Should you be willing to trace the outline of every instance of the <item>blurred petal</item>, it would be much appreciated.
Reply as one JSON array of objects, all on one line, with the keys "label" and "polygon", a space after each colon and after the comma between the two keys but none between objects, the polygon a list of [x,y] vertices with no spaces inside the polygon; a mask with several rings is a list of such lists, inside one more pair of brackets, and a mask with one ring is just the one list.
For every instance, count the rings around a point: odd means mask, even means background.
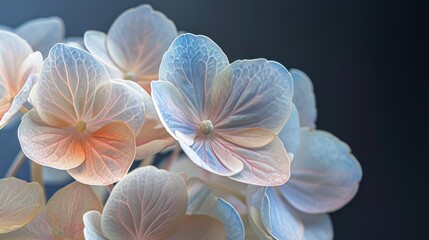
[{"label": "blurred petal", "polygon": [[282,142],[276,137],[272,142],[262,147],[249,149],[225,142],[221,145],[239,159],[241,160],[244,165],[243,170],[237,174],[229,177],[235,180],[241,182],[254,185],[267,186],[274,186],[284,184],[289,179],[290,173],[290,160],[285,150]]},{"label": "blurred petal", "polygon": [[351,153],[349,147],[334,136],[326,132],[304,129],[301,132],[301,141],[299,149],[292,164],[292,175],[289,182],[281,187],[281,191],[286,199],[296,208],[303,212],[312,213],[321,213],[334,211],[342,207],[350,201],[356,194],[362,175],[361,167],[355,158]]},{"label": "blurred petal", "polygon": [[105,33],[91,30],[92,31],[86,31],[84,36],[84,40],[85,46],[88,50],[90,52],[101,62],[106,66],[108,73],[109,71],[110,78],[123,78],[124,74],[113,62],[110,56],[107,51],[107,36]]},{"label": "blurred petal", "polygon": [[110,240],[135,239],[165,239],[173,234],[175,230],[177,222],[180,221],[186,212],[188,199],[185,182],[180,175],[151,167],[137,168],[115,186],[105,206],[102,217],[101,226],[104,235],[109,237]]},{"label": "blurred petal", "polygon": [[186,99],[191,102],[193,111],[197,113],[204,113],[206,104],[206,93],[210,90],[213,80],[217,74],[229,64],[227,57],[217,45],[212,40],[205,36],[189,34],[184,34],[176,38],[164,56],[159,71],[159,80],[167,80],[174,84],[175,87],[181,91]]},{"label": "blurred petal", "polygon": [[306,127],[315,128],[316,126],[315,124],[317,116],[316,102],[312,83],[309,77],[303,72],[297,69],[291,69],[290,71],[292,75],[294,84],[294,93],[293,100],[298,110],[300,123],[301,127]]},{"label": "blurred petal", "polygon": [[44,198],[42,188],[36,183],[28,183],[15,178],[6,178],[0,180],[0,233],[7,233],[15,230],[21,228],[35,218],[39,211],[40,207],[43,203]]},{"label": "blurred petal", "polygon": [[45,166],[44,168],[43,166],[43,179],[46,184],[50,184],[55,185],[63,184],[66,182],[70,182],[72,179],[68,172],[64,170],[60,170]]},{"label": "blurred petal", "polygon": [[87,50],[84,44],[84,42],[83,37],[68,37],[64,39],[64,43],[72,47],[78,48],[83,50]]},{"label": "blurred petal", "polygon": [[18,137],[23,151],[27,157],[41,165],[64,170],[79,166],[85,159],[84,151],[80,140],[75,132],[74,127],[62,128],[54,128],[48,125],[41,120],[36,110],[32,110],[24,115],[21,123],[18,129]]},{"label": "blurred petal", "polygon": [[85,226],[84,231],[84,235],[85,239],[92,240],[106,240],[108,239],[104,237],[102,233],[101,226],[101,216],[100,212],[96,211],[89,211],[83,215],[83,221]]},{"label": "blurred petal", "polygon": [[188,206],[187,213],[188,215],[195,214],[202,214],[210,216],[220,221],[224,226],[226,234],[228,240],[244,239],[245,235],[243,223],[239,215],[232,205],[224,200],[213,195],[212,191],[200,180],[197,178],[191,178],[188,182]]},{"label": "blurred petal", "polygon": [[262,200],[261,209],[261,213],[263,222],[268,231],[277,239],[301,239],[304,235],[304,225],[300,218],[299,213],[295,210],[293,208],[282,196],[276,193],[277,189],[273,187],[269,187],[265,189],[265,193]]},{"label": "blurred petal", "polygon": [[2,129],[20,110],[20,109],[24,104],[27,100],[30,94],[32,88],[37,81],[37,76],[33,74],[31,74],[28,79],[27,81],[20,91],[13,100],[11,105],[9,109],[0,119],[0,129]]},{"label": "blurred petal", "polygon": [[58,17],[50,17],[48,18],[41,18],[32,20],[25,23],[21,25],[16,29],[16,33],[27,41],[32,47],[36,51],[40,51],[44,57],[48,55],[50,49],[57,43],[62,42],[65,32],[63,20]]},{"label": "blurred petal", "polygon": [[296,106],[293,104],[291,115],[289,119],[286,124],[280,132],[278,136],[283,143],[288,153],[296,154],[297,151],[299,146],[300,138],[300,125],[298,112]]},{"label": "blurred petal", "polygon": [[13,32],[14,30],[8,26],[2,25],[0,25],[0,30],[6,31]]},{"label": "blurred petal", "polygon": [[224,130],[234,129],[261,128],[271,131],[277,135],[285,124],[290,115],[292,106],[293,86],[292,78],[288,71],[279,63],[262,59],[256,59],[254,60],[238,60],[231,64],[225,69],[217,75],[213,82],[212,88],[207,96],[209,105],[207,114],[214,124],[216,128]]},{"label": "blurred petal", "polygon": [[51,125],[62,126],[72,123],[74,124],[80,120],[84,121],[93,116],[93,107],[95,100],[95,89],[104,82],[108,81],[109,76],[104,66],[100,63],[91,55],[88,52],[61,44],[57,44],[51,50],[48,57],[44,63],[41,72],[34,101],[34,105],[43,121]]},{"label": "blurred petal", "polygon": [[333,239],[334,235],[332,222],[328,214],[310,214],[300,213],[300,216],[303,222],[304,226],[304,233],[303,240],[328,240]]},{"label": "blurred petal", "polygon": [[185,100],[183,95],[172,83],[165,81],[154,81],[151,83],[152,89],[152,98],[159,117],[168,132],[177,140],[178,138],[174,132],[178,131],[184,134],[195,134],[197,126],[195,112],[190,111],[189,105]]},{"label": "blurred petal", "polygon": [[85,156],[85,160],[82,164],[75,168],[68,170],[69,174],[78,181],[90,185],[108,185],[116,182],[120,180],[126,175],[134,160],[135,154],[135,137],[131,129],[126,124],[119,122],[113,122],[106,125],[94,132],[87,135],[84,141]]},{"label": "blurred petal", "polygon": [[163,14],[154,10],[148,5],[141,5],[141,6],[127,10],[116,19],[109,30],[107,40],[107,48],[109,53],[116,65],[126,73],[130,72],[134,73],[137,81],[149,81],[158,79],[158,72],[161,61],[163,55],[177,35],[177,31],[174,23]]},{"label": "blurred petal", "polygon": [[180,225],[177,232],[175,232],[173,236],[167,239],[176,240],[199,240],[203,239],[212,240],[221,240],[228,239],[225,233],[224,225],[219,221],[211,217],[205,215],[201,215],[195,214],[196,215],[185,216]]},{"label": "blurred petal", "polygon": [[53,228],[54,237],[62,239],[83,239],[83,231],[84,227],[83,220],[83,215],[90,210],[100,211],[104,210],[102,204],[93,191],[90,186],[82,184],[77,182],[73,182],[55,193],[48,202],[46,209],[46,215]]},{"label": "blurred petal", "polygon": [[110,122],[115,121],[126,123],[131,129],[136,136],[139,133],[143,125],[145,119],[144,108],[144,104],[140,96],[135,93],[133,89],[122,81],[112,81],[102,85],[96,90],[95,97],[96,101],[93,107],[93,112],[97,114],[94,119],[88,122],[88,129],[96,129]]}]

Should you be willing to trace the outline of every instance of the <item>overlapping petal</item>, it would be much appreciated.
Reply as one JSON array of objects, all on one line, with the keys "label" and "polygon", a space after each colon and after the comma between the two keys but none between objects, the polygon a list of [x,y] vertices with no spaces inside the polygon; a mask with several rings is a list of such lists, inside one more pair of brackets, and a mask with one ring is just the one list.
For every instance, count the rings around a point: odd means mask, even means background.
[{"label": "overlapping petal", "polygon": [[100,212],[94,211],[89,211],[83,215],[83,221],[85,226],[84,229],[84,235],[85,239],[98,240],[105,240],[108,238],[105,238],[102,232],[101,227],[101,220],[102,214],[101,216]]},{"label": "overlapping petal", "polygon": [[47,56],[51,47],[63,40],[65,33],[65,27],[63,22],[60,18],[56,17],[50,17],[48,18],[40,18],[29,21],[21,25],[17,28],[15,32],[29,43],[34,50],[39,51],[44,55],[42,56]]},{"label": "overlapping petal", "polygon": [[13,178],[0,179],[0,233],[8,233],[20,228],[27,224],[34,218],[35,218],[44,200],[42,188],[36,183],[27,183],[21,180]]},{"label": "overlapping petal", "polygon": [[239,215],[232,205],[220,198],[217,198],[212,192],[202,181],[197,178],[192,178],[188,180],[188,205],[187,214],[202,214],[210,216],[217,219],[223,223],[226,232],[226,236],[228,240],[235,240],[244,239],[245,236],[244,227]]},{"label": "overlapping petal", "polygon": [[278,136],[282,142],[283,142],[286,149],[289,154],[296,154],[296,153],[298,149],[301,137],[300,134],[300,127],[299,114],[295,105],[293,104],[291,115],[285,126],[283,128],[278,135]]},{"label": "overlapping petal", "polygon": [[107,202],[103,213],[101,225],[102,231],[110,240],[119,239],[165,239],[174,235],[178,221],[184,216],[186,212],[188,199],[187,195],[186,184],[181,176],[151,167],[146,167],[134,171],[128,175],[125,179],[117,184]]},{"label": "overlapping petal", "polygon": [[182,239],[191,240],[198,240],[202,239],[213,240],[219,240],[228,239],[225,232],[224,227],[221,222],[217,220],[206,215],[200,215],[197,214],[193,215],[189,215],[185,216],[178,227],[178,231],[172,237],[167,239],[176,240],[184,240]]},{"label": "overlapping petal", "polygon": [[292,175],[290,181],[286,184],[280,187],[281,192],[284,196],[293,206],[301,211],[314,214],[319,213],[331,212],[340,208],[350,201],[356,194],[362,175],[362,171],[360,165],[350,151],[349,147],[334,136],[326,132],[317,130],[301,129],[301,142],[292,165]]},{"label": "overlapping petal", "polygon": [[317,116],[316,101],[312,83],[309,77],[303,72],[297,69],[291,69],[290,72],[292,75],[295,88],[293,100],[298,110],[300,122],[301,127],[306,127],[315,128],[316,126],[315,124]]}]

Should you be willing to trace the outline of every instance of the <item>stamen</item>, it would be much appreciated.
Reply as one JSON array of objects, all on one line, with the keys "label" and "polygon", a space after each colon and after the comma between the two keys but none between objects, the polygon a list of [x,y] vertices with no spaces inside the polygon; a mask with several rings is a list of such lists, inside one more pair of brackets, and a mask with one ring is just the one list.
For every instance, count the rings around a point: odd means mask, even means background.
[{"label": "stamen", "polygon": [[214,131],[214,127],[212,122],[209,120],[204,120],[199,124],[201,132],[205,135],[209,135],[210,134]]},{"label": "stamen", "polygon": [[77,122],[77,123],[75,127],[78,132],[82,132],[86,130],[87,125],[86,122],[82,121],[81,121]]},{"label": "stamen", "polygon": [[136,79],[136,73],[134,72],[128,72],[124,75],[124,79],[127,80],[135,81]]}]

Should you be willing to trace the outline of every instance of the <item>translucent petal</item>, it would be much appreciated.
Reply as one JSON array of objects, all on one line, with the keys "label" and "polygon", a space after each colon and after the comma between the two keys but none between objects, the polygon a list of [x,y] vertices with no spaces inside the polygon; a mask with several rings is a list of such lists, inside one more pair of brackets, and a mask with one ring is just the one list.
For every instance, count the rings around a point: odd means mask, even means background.
[{"label": "translucent petal", "polygon": [[180,225],[177,232],[175,232],[173,236],[166,239],[177,240],[184,240],[182,239],[191,240],[199,240],[203,239],[212,240],[221,240],[228,239],[225,233],[224,226],[221,222],[211,217],[205,215],[201,215],[195,214],[196,215],[185,216]]},{"label": "translucent petal", "polygon": [[218,134],[224,139],[232,143],[242,147],[249,148],[255,148],[264,146],[268,144],[276,138],[275,134],[267,130],[260,128],[245,128],[243,129],[227,131],[217,131]]},{"label": "translucent petal", "polygon": [[40,207],[43,203],[44,198],[42,188],[36,183],[28,183],[15,178],[6,178],[0,180],[0,233],[7,233],[13,231],[22,227],[31,221],[38,214]]},{"label": "translucent petal", "polygon": [[53,228],[53,234],[55,239],[83,239],[83,231],[84,227],[83,220],[83,216],[86,212],[94,210],[95,211],[103,211],[103,207],[102,204],[96,195],[92,190],[90,186],[82,184],[77,182],[73,182],[55,193],[48,202],[46,209],[46,215]]},{"label": "translucent petal", "polygon": [[177,31],[174,23],[163,14],[154,10],[148,5],[141,5],[141,6],[127,10],[116,19],[109,30],[107,40],[107,49],[113,61],[125,73],[131,72],[135,74],[135,79],[131,80],[146,81],[157,80],[159,67],[163,55],[177,35]]},{"label": "translucent petal", "polygon": [[355,158],[351,153],[349,147],[334,136],[326,132],[304,129],[301,132],[301,143],[294,160],[292,164],[292,175],[289,182],[281,187],[281,191],[287,200],[296,208],[304,212],[311,213],[321,213],[333,211],[339,209],[351,200],[356,194],[362,175],[361,167]]},{"label": "translucent petal", "polygon": [[239,215],[232,205],[220,198],[217,198],[212,192],[202,181],[197,178],[191,178],[188,182],[188,206],[187,213],[188,215],[195,214],[202,214],[210,216],[222,222],[226,231],[226,235],[228,240],[235,240],[244,239],[245,235],[244,230],[244,226]]},{"label": "translucent petal", "polygon": [[104,66],[100,63],[91,55],[88,52],[61,44],[57,44],[51,50],[43,65],[37,86],[36,95],[34,101],[34,105],[43,121],[47,123],[58,127],[76,123],[81,120],[85,121],[94,115],[93,111],[93,107],[95,100],[95,88],[109,80],[109,76]]},{"label": "translucent petal", "polygon": [[299,213],[295,210],[293,208],[281,195],[276,193],[277,189],[274,187],[269,187],[265,189],[265,193],[262,200],[261,209],[261,213],[263,222],[267,230],[277,239],[302,239],[304,232],[304,225],[300,218]]},{"label": "translucent petal", "polygon": [[316,102],[312,83],[309,77],[303,72],[297,69],[291,69],[290,71],[292,75],[295,89],[294,93],[293,100],[298,110],[301,127],[306,127],[315,128],[316,126],[315,124],[317,116]]},{"label": "translucent petal", "polygon": [[113,191],[104,208],[101,224],[102,231],[110,240],[135,239],[166,239],[167,236],[171,236],[174,232],[176,228],[176,224],[182,219],[186,212],[188,198],[187,197],[186,185],[183,179],[180,175],[160,170],[150,166],[136,169],[114,187]]},{"label": "translucent petal", "polygon": [[111,57],[107,51],[107,35],[102,32],[90,30],[85,32],[84,39],[84,43],[89,52],[93,54],[100,62],[104,64],[108,71],[111,78],[123,78],[124,74],[115,64],[112,60]]},{"label": "translucent petal", "polygon": [[88,51],[85,46],[84,43],[83,37],[68,37],[64,39],[64,42],[66,45]]},{"label": "translucent petal", "polygon": [[216,128],[221,129],[233,129],[262,128],[278,134],[290,116],[292,106],[293,86],[292,78],[288,71],[279,63],[262,59],[257,59],[253,60],[238,60],[231,64],[214,78],[212,87],[208,96],[208,107],[207,111],[208,119],[212,120]]},{"label": "translucent petal", "polygon": [[195,134],[198,126],[197,120],[196,113],[190,110],[190,104],[185,100],[183,95],[172,83],[165,81],[154,81],[151,83],[152,89],[152,97],[156,110],[161,121],[165,127],[168,132],[177,140],[176,131],[178,131],[184,134]]},{"label": "translucent petal", "polygon": [[6,234],[0,234],[0,239],[15,240],[53,240],[52,231],[52,227],[49,221],[46,216],[45,211],[45,206],[42,207],[36,217],[30,222],[22,228]]},{"label": "translucent petal", "polygon": [[28,56],[20,66],[16,76],[16,80],[15,85],[16,89],[21,90],[21,89],[25,84],[31,73],[38,75],[42,66],[43,62],[43,58],[40,52],[34,52]]},{"label": "translucent petal", "polygon": [[300,215],[304,225],[304,233],[303,240],[329,240],[333,239],[334,235],[333,227],[332,222],[328,214],[306,214],[301,212]]},{"label": "translucent petal", "polygon": [[76,132],[74,127],[56,128],[49,126],[41,120],[36,110],[32,110],[24,115],[21,123],[18,129],[18,136],[23,151],[27,157],[41,165],[65,170],[79,166],[85,159],[84,150]]},{"label": "translucent petal", "polygon": [[60,42],[63,40],[65,33],[65,29],[63,21],[58,17],[51,17],[47,18],[40,18],[29,21],[21,25],[16,29],[16,33],[27,41],[32,47],[36,51],[40,51],[44,57],[48,55],[49,51],[55,44]]},{"label": "translucent petal", "polygon": [[0,122],[0,129],[2,129],[20,110],[20,109],[24,104],[27,100],[34,85],[37,81],[37,76],[33,74],[31,74],[28,79],[27,81],[20,91],[13,100],[8,111],[1,117]]},{"label": "translucent petal", "polygon": [[85,160],[82,164],[75,168],[68,170],[69,174],[78,181],[90,185],[108,185],[116,182],[122,179],[127,173],[130,168],[135,156],[135,137],[131,129],[126,124],[119,122],[113,122],[106,125],[94,132],[87,135],[83,143],[85,151]]},{"label": "translucent petal", "polygon": [[244,165],[243,171],[229,177],[235,180],[241,182],[254,185],[267,186],[275,186],[283,184],[289,179],[290,173],[290,160],[283,146],[283,143],[276,137],[272,142],[262,147],[249,149],[225,142],[221,145],[226,149],[227,149],[236,157],[241,160]]},{"label": "translucent petal", "polygon": [[300,139],[300,125],[298,112],[296,106],[293,104],[291,115],[289,119],[286,124],[280,132],[278,136],[283,143],[288,153],[296,154],[299,145]]},{"label": "translucent petal", "polygon": [[114,121],[126,123],[131,129],[136,136],[139,133],[143,125],[145,119],[144,108],[144,104],[140,96],[136,94],[133,89],[122,81],[116,80],[118,81],[112,81],[99,86],[95,94],[95,100],[93,107],[93,113],[96,114],[94,118],[88,122],[88,129],[96,129],[110,122]]},{"label": "translucent petal", "polygon": [[[265,195],[265,187],[255,186],[249,186],[246,197],[248,210],[247,218],[243,222],[246,228],[246,239],[257,240],[271,240],[273,239],[271,235],[265,227],[262,219],[261,212],[261,208],[262,200]],[[252,235],[250,238],[248,235],[249,231]],[[251,231],[248,230],[251,229]]]},{"label": "translucent petal", "polygon": [[[180,90],[188,101],[192,103],[192,110],[199,114],[205,113],[206,99],[206,93],[210,90],[213,80],[217,74],[229,64],[227,57],[217,45],[212,40],[205,36],[189,34],[184,34],[176,38],[164,56],[160,67],[159,76],[159,80],[166,80],[172,82],[176,88]],[[197,116],[203,117],[202,114]]]},{"label": "translucent petal", "polygon": [[108,239],[104,237],[102,233],[101,226],[101,216],[100,212],[94,211],[89,211],[83,215],[83,221],[85,226],[84,231],[84,235],[85,239],[92,240],[106,240]]}]

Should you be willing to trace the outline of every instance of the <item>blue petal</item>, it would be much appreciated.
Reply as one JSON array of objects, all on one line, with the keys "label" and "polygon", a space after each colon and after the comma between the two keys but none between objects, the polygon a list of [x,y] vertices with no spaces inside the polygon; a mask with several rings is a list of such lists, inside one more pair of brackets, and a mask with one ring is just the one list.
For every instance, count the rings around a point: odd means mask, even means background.
[{"label": "blue petal", "polygon": [[299,145],[300,139],[300,125],[298,113],[296,106],[293,104],[291,115],[288,121],[278,135],[281,141],[283,142],[286,149],[288,153],[291,153],[295,155]]},{"label": "blue petal", "polygon": [[315,124],[317,116],[316,102],[312,83],[309,77],[303,72],[297,69],[291,69],[290,71],[292,75],[295,89],[294,90],[293,102],[294,102],[298,110],[301,126],[302,127],[306,127],[315,128]]}]

